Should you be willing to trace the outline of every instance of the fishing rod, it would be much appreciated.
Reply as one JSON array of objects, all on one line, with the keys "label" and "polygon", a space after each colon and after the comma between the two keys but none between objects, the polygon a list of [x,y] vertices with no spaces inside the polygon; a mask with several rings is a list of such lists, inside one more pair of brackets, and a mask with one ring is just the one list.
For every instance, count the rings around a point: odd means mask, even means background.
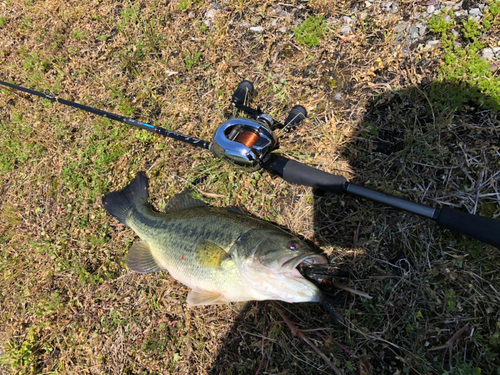
[{"label": "fishing rod", "polygon": [[232,106],[250,114],[251,119],[235,118],[224,123],[216,130],[212,142],[204,141],[162,128],[73,102],[58,98],[51,92],[39,92],[10,83],[0,81],[1,85],[105,117],[209,150],[217,157],[230,163],[251,171],[263,168],[276,173],[288,182],[332,192],[338,195],[347,193],[400,209],[433,220],[440,227],[458,232],[500,248],[500,220],[467,213],[447,207],[438,209],[385,194],[349,183],[345,177],[328,173],[271,152],[277,147],[277,139],[271,129],[273,127],[289,131],[297,126],[307,115],[305,108],[298,105],[293,107],[284,123],[275,122],[270,115],[263,113],[260,108],[254,109],[245,105],[247,100],[254,90],[252,83],[248,81],[241,81],[232,97]]},{"label": "fishing rod", "polygon": [[207,149],[209,145],[209,142],[204,141],[165,129],[131,119],[115,114],[77,103],[56,97],[53,93],[47,90],[43,93],[6,82],[0,81],[0,85],[1,85],[50,100],[50,101],[55,102],[72,107],[104,117],[133,126],[141,128],[163,136],[168,137]]}]

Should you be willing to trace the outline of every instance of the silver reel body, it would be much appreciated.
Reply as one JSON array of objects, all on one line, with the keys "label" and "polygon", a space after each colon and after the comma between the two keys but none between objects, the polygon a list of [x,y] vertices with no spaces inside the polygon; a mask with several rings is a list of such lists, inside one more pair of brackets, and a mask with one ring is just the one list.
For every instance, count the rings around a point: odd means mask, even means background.
[{"label": "silver reel body", "polygon": [[210,145],[209,148],[215,156],[236,165],[247,169],[256,170],[260,168],[265,156],[273,150],[277,144],[277,138],[266,123],[270,120],[262,117],[262,121],[239,118],[234,118],[224,123],[218,128]]}]

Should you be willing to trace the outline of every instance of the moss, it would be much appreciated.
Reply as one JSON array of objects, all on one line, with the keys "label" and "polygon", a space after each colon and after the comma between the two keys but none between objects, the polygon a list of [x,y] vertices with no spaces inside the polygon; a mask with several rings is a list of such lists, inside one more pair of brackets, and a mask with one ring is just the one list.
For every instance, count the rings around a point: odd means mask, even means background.
[{"label": "moss", "polygon": [[314,16],[307,19],[299,26],[294,30],[295,38],[300,44],[305,44],[309,47],[316,46],[320,46],[320,40],[324,37],[327,28],[323,17],[319,16]]}]

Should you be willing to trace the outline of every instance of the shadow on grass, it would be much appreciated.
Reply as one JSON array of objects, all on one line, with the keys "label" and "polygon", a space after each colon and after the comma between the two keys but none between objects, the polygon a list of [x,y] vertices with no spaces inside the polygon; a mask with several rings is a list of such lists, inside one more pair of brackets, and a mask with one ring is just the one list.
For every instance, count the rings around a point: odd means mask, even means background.
[{"label": "shadow on grass", "polygon": [[[481,297],[473,291],[485,288],[480,269],[485,262],[499,262],[498,251],[457,233],[442,230],[426,219],[395,209],[348,195],[339,197],[327,192],[314,191],[314,243],[324,248],[334,248],[328,257],[338,268],[335,280],[373,296],[371,300],[340,290],[331,289],[334,303],[350,330],[336,325],[324,307],[318,304],[279,304],[281,308],[300,329],[313,331],[306,333],[346,374],[391,373],[476,373],[479,366],[486,374],[500,369],[500,361],[494,356],[499,344],[494,339],[497,329],[487,306],[498,305],[496,297],[486,294]],[[429,206],[447,205],[472,213],[493,217],[500,216],[500,202],[497,189],[500,141],[499,115],[492,108],[498,108],[498,103],[477,90],[449,83],[432,82],[420,86],[380,94],[368,106],[359,128],[359,137],[341,151],[356,173],[353,183]],[[224,338],[210,374],[332,373],[325,363],[300,339],[292,335],[270,302],[250,302],[241,312]],[[467,332],[461,339],[457,338],[451,351],[439,349],[457,332]],[[470,298],[478,298],[475,308],[469,305]],[[470,277],[476,271],[480,278]]]}]

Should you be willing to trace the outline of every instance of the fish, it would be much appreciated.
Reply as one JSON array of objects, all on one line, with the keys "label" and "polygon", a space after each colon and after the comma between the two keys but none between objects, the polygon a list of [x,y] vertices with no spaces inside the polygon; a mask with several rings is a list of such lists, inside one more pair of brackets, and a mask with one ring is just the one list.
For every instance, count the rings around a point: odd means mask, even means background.
[{"label": "fish", "polygon": [[168,200],[164,213],[155,211],[149,202],[148,181],[145,172],[139,172],[133,180],[122,190],[111,192],[103,196],[102,203],[107,212],[134,231],[141,238],[131,246],[126,256],[126,265],[130,270],[144,274],[165,270],[175,279],[190,288],[186,301],[189,306],[220,304],[250,301],[279,300],[291,303],[306,302],[323,302],[323,295],[317,286],[302,276],[297,268],[299,264],[311,265],[329,263],[324,256],[313,251],[308,244],[292,234],[264,220],[256,218],[236,207],[222,208],[212,207],[192,196],[193,192],[188,189]]}]

